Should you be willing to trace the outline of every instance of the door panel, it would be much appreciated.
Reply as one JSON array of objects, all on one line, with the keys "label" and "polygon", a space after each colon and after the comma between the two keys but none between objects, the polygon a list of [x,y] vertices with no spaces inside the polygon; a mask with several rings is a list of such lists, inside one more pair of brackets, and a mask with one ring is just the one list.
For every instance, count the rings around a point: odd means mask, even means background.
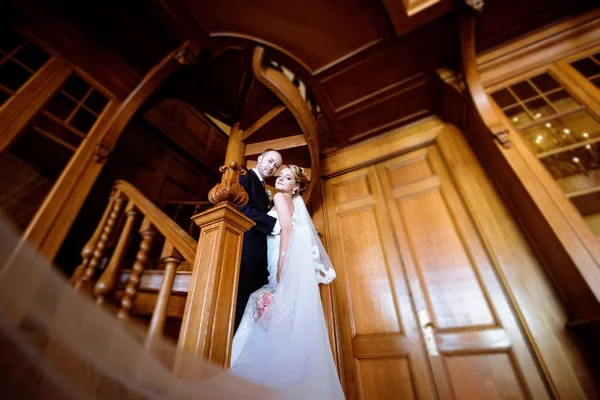
[{"label": "door panel", "polygon": [[413,386],[413,380],[411,374],[411,367],[407,358],[389,358],[369,359],[359,359],[360,380],[362,384],[360,390],[361,398],[368,399],[400,399],[405,400],[416,399]]},{"label": "door panel", "polygon": [[445,361],[453,384],[454,392],[458,400],[485,399],[527,399],[526,391],[522,386],[520,378],[515,375],[514,361],[507,352],[497,354],[448,356]]},{"label": "door panel", "polygon": [[333,291],[336,319],[339,330],[339,339],[342,379],[348,399],[434,398],[434,392],[423,344],[420,338],[418,325],[411,303],[405,279],[400,266],[400,259],[374,167],[368,167],[325,182],[324,188],[330,245],[329,252],[339,277],[333,284]]},{"label": "door panel", "polygon": [[341,368],[344,385],[348,399],[428,398],[457,399],[486,398],[549,398],[546,387],[502,286],[494,264],[444,161],[435,144],[387,161],[327,180],[324,184],[331,257],[338,272],[338,280],[333,283],[333,298],[340,339]]}]

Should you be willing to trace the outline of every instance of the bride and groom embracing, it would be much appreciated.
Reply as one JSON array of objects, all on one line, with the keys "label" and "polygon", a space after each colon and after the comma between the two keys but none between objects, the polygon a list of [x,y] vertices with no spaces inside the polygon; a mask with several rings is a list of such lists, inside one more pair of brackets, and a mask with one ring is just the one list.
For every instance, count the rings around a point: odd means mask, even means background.
[{"label": "bride and groom embracing", "polygon": [[318,236],[301,195],[308,188],[308,180],[304,169],[293,165],[283,166],[275,184],[277,192],[273,197],[273,206],[270,210],[270,197],[265,188],[264,179],[270,177],[281,167],[282,156],[276,150],[268,150],[259,155],[257,166],[240,178],[240,183],[249,195],[249,202],[239,210],[257,224],[244,235],[235,318],[235,335],[233,340],[230,371],[253,382],[270,387],[292,389],[305,399],[344,399],[331,351],[318,287],[318,283],[330,283],[335,277],[335,272]]}]

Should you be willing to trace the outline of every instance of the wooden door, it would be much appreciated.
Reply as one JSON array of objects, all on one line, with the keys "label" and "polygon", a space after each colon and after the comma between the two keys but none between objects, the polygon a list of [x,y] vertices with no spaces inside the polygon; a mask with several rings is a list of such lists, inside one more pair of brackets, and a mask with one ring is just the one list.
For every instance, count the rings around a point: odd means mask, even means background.
[{"label": "wooden door", "polygon": [[329,252],[338,275],[333,287],[337,326],[339,330],[340,371],[346,395],[350,399],[410,399],[433,399],[435,394],[424,346],[419,333],[420,328],[412,306],[405,275],[400,267],[401,261],[395,240],[391,221],[374,167],[368,167],[330,180],[325,182],[325,198],[329,228]]},{"label": "wooden door", "polygon": [[495,269],[483,242],[436,146],[432,145],[396,158],[325,181],[325,200],[327,208],[332,260],[340,276],[334,286],[334,298],[342,358],[342,373],[348,398],[374,399],[439,398],[447,399],[548,398],[548,392]]}]

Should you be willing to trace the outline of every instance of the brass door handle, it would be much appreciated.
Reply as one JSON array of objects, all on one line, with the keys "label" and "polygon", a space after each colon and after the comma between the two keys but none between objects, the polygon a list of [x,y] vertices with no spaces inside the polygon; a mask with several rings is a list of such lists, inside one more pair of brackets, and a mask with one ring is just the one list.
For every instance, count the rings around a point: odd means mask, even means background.
[{"label": "brass door handle", "polygon": [[437,346],[434,333],[435,325],[431,320],[427,310],[420,310],[418,313],[420,325],[424,340],[426,349],[429,356],[438,356],[439,352]]}]

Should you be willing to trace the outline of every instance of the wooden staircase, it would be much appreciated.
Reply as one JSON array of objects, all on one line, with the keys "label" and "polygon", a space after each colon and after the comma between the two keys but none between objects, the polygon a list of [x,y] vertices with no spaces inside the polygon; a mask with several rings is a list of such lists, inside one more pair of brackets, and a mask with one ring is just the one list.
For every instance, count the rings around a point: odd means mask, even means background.
[{"label": "wooden staircase", "polygon": [[[126,181],[116,181],[105,211],[95,232],[81,252],[82,260],[72,277],[75,289],[91,295],[98,305],[114,311],[121,320],[135,319],[149,322],[145,345],[149,352],[165,330],[167,320],[174,321],[177,329],[168,329],[171,335],[178,338],[178,348],[183,353],[197,354],[223,366],[228,366],[230,345],[233,334],[233,318],[243,233],[254,224],[237,210],[242,189],[236,179],[241,164],[251,168],[257,156],[268,148],[280,150],[286,164],[295,164],[306,167],[309,176],[319,177],[319,154],[315,115],[317,109],[300,81],[282,67],[263,61],[263,48],[254,49],[252,68],[256,81],[257,92],[250,92],[246,111],[231,129],[222,182],[213,189],[209,197],[215,206],[211,207],[208,202],[159,201],[157,206]],[[175,371],[184,374],[194,367],[187,361],[175,361]],[[304,195],[307,202],[315,191],[315,182]]]}]

